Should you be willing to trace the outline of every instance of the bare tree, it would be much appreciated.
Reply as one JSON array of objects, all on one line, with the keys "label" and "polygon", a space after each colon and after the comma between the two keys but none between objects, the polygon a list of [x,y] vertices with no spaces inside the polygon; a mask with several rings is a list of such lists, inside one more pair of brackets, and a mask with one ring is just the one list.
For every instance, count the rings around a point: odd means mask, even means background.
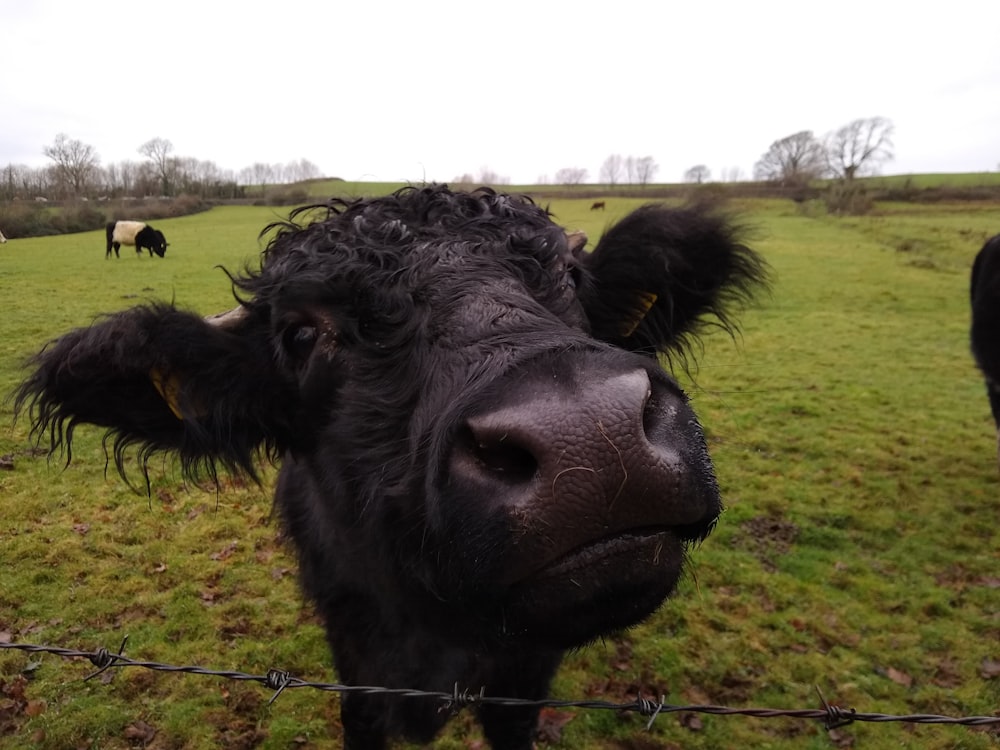
[{"label": "bare tree", "polygon": [[137,152],[151,160],[161,184],[161,195],[171,195],[171,183],[176,171],[176,163],[169,156],[173,149],[173,144],[168,140],[159,137],[155,137],[140,146]]},{"label": "bare tree", "polygon": [[722,171],[722,180],[725,182],[739,182],[744,180],[745,178],[742,168],[735,166],[734,167],[724,168]]},{"label": "bare tree", "polygon": [[633,184],[636,180],[636,158],[630,155],[624,158],[624,168],[627,184]]},{"label": "bare tree", "polygon": [[655,161],[652,156],[645,156],[635,159],[635,171],[637,182],[641,185],[645,186],[651,182],[653,177],[660,167]]},{"label": "bare tree", "polygon": [[588,176],[588,172],[585,168],[571,167],[557,169],[555,176],[555,180],[557,184],[570,185],[578,185],[584,182]]},{"label": "bare tree", "polygon": [[134,195],[139,170],[137,162],[124,160],[119,163],[119,174],[121,181],[122,195]]},{"label": "bare tree", "polygon": [[701,184],[709,180],[711,176],[711,172],[707,166],[703,164],[699,164],[691,167],[684,174],[684,181],[691,183]]},{"label": "bare tree", "polygon": [[99,158],[93,147],[78,140],[68,138],[67,134],[61,133],[56,136],[53,144],[44,148],[42,153],[54,162],[52,168],[55,181],[61,190],[75,196],[83,195],[89,183],[99,168]]},{"label": "bare tree", "polygon": [[34,196],[44,193],[47,182],[46,169],[35,169],[23,164],[7,164],[0,172],[0,199],[11,200],[24,196]]},{"label": "bare tree", "polygon": [[510,183],[510,178],[499,174],[487,166],[482,166],[479,170],[477,180],[478,184],[486,186],[491,185],[504,185]]},{"label": "bare tree", "polygon": [[320,171],[318,167],[308,160],[303,158],[298,161],[291,161],[285,167],[285,172],[290,182],[299,182],[320,177]]},{"label": "bare tree", "polygon": [[814,137],[812,130],[799,132],[773,142],[768,150],[754,166],[754,179],[777,182],[787,185],[805,185],[811,180],[821,177],[827,172],[827,157],[825,147]]},{"label": "bare tree", "polygon": [[601,166],[600,177],[601,182],[606,183],[611,186],[615,186],[622,177],[624,165],[624,161],[621,155],[617,154],[613,154],[608,156]]},{"label": "bare tree", "polygon": [[858,176],[877,172],[879,165],[894,158],[892,136],[894,129],[893,123],[889,120],[881,117],[855,119],[828,136],[826,148],[830,170],[847,182]]}]

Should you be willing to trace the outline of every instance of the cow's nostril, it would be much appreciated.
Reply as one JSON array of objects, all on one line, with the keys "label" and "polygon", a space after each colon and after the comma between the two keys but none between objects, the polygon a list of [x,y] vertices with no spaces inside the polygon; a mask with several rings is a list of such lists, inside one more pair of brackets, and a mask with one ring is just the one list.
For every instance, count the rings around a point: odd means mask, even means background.
[{"label": "cow's nostril", "polygon": [[481,472],[506,484],[518,484],[530,482],[538,472],[538,463],[534,455],[507,434],[488,435],[476,434],[475,430],[470,429],[465,431],[460,440],[461,449],[472,458]]},{"label": "cow's nostril", "polygon": [[476,441],[473,447],[473,454],[479,463],[488,471],[504,481],[510,483],[522,483],[530,481],[537,473],[538,465],[533,455],[528,451],[514,443],[501,441]]}]

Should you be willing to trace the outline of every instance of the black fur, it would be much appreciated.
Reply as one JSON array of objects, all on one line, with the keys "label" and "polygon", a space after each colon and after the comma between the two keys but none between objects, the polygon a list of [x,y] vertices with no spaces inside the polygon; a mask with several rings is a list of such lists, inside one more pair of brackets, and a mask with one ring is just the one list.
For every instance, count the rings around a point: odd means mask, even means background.
[{"label": "black fur", "polygon": [[985,379],[990,406],[995,422],[1000,431],[1000,234],[987,241],[975,258],[972,270],[970,289],[972,316],[970,337],[972,353]]},{"label": "black fur", "polygon": [[[652,612],[676,584],[686,544],[706,536],[722,508],[699,426],[678,387],[659,367],[656,353],[689,351],[706,316],[732,331],[731,309],[765,280],[764,263],[738,241],[733,223],[708,209],[644,207],[608,231],[593,254],[582,253],[532,201],[483,189],[470,194],[430,187],[405,189],[390,197],[313,207],[276,226],[260,265],[232,277],[244,316],[222,328],[166,304],[133,308],[66,335],[39,352],[16,397],[16,411],[30,413],[36,436],[69,453],[74,425],[87,421],[110,428],[115,464],[124,476],[126,450],[135,446],[144,462],[156,451],[176,452],[189,476],[213,476],[217,466],[253,475],[261,453],[282,461],[275,502],[299,553],[303,586],[323,617],[342,681],[450,692],[456,684],[498,696],[543,698],[564,650],[633,624]],[[342,703],[346,747],[379,748],[395,734],[430,742],[446,718],[434,701],[348,694]],[[494,748],[530,749],[537,709],[483,706],[478,714]],[[618,419],[623,402],[632,416]]]}]

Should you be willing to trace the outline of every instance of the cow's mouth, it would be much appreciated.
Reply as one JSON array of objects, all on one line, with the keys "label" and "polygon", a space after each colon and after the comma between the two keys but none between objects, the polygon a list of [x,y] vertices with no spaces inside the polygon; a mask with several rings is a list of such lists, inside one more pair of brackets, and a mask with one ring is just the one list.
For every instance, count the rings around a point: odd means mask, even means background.
[{"label": "cow's mouth", "polygon": [[672,593],[679,579],[685,558],[686,541],[672,530],[663,527],[633,530],[584,544],[559,557],[537,572],[514,583],[505,599],[504,624],[507,635],[522,637],[563,648],[581,645],[596,638],[633,625],[649,615]]},{"label": "cow's mouth", "polygon": [[[670,531],[663,529],[634,530],[585,544],[562,556],[546,567],[539,573],[538,578],[552,577],[557,578],[571,577],[578,574],[588,575],[594,567],[618,560],[632,564],[646,562],[653,566],[657,566],[664,551],[664,545],[669,542]],[[647,560],[642,560],[644,552],[652,548],[652,553]]]}]

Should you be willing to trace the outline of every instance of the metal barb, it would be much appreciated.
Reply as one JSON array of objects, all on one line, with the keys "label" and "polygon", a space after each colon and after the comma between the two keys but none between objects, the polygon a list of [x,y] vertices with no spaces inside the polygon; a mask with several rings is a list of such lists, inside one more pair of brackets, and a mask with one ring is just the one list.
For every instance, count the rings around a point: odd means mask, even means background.
[{"label": "metal barb", "polygon": [[638,692],[636,700],[636,711],[642,715],[650,717],[646,725],[646,731],[650,731],[654,722],[665,706],[665,696],[661,696],[659,703],[654,701],[645,699]]},{"label": "metal barb", "polygon": [[271,706],[281,693],[292,681],[292,675],[286,671],[274,669],[268,669],[264,683],[268,688],[276,690],[266,705]]},{"label": "metal barb", "polygon": [[70,659],[87,658],[99,670],[84,679],[90,679],[113,667],[119,669],[128,667],[217,677],[240,681],[253,681],[275,690],[271,703],[287,687],[304,687],[343,695],[351,692],[374,693],[398,698],[421,697],[441,701],[442,710],[456,711],[473,704],[486,705],[566,709],[630,711],[649,716],[647,731],[659,714],[681,711],[717,715],[769,718],[782,717],[813,721],[821,719],[828,731],[853,722],[898,722],[957,725],[983,727],[1000,727],[1000,716],[946,716],[930,714],[895,715],[847,710],[828,703],[816,686],[822,705],[821,709],[738,708],[710,705],[669,705],[662,696],[660,703],[638,697],[630,703],[620,703],[603,700],[571,700],[508,698],[485,695],[485,688],[481,688],[478,694],[459,689],[457,682],[451,693],[371,686],[348,686],[344,684],[306,681],[274,668],[264,675],[233,671],[213,670],[198,666],[183,666],[131,659],[123,654],[129,636],[125,636],[116,655],[103,648],[93,652],[52,646],[0,642],[0,651],[12,649],[30,653],[47,653]]},{"label": "metal barb", "polygon": [[481,701],[485,696],[485,686],[481,687],[478,694],[472,694],[466,689],[460,691],[457,681],[453,687],[453,691],[450,697],[444,700],[438,712],[447,712],[453,715],[459,713],[462,709]]},{"label": "metal barb", "polygon": [[123,655],[124,649],[130,636],[127,633],[123,638],[119,649],[116,655],[112,655],[106,648],[102,647],[89,656],[90,661],[99,669],[84,678],[84,682],[88,681],[104,672],[116,664]]},{"label": "metal barb", "polygon": [[838,706],[829,704],[825,699],[818,685],[815,688],[821,702],[826,715],[824,719],[824,727],[828,731],[853,723],[856,712],[852,707],[846,712]]}]

